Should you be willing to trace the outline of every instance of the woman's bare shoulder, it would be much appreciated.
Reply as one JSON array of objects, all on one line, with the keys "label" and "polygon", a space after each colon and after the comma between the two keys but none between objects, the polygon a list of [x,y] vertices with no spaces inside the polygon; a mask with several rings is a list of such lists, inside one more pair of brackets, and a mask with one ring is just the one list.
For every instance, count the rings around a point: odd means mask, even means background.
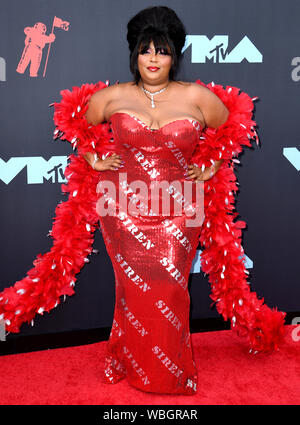
[{"label": "woman's bare shoulder", "polygon": [[194,83],[192,83],[192,82],[180,80],[177,80],[176,83],[178,83],[182,86],[188,87],[189,86]]},{"label": "woman's bare shoulder", "polygon": [[204,106],[209,104],[213,107],[225,107],[220,97],[207,87],[197,83],[193,82],[191,83],[190,84],[189,91],[193,101],[198,105],[198,107]]},{"label": "woman's bare shoulder", "polygon": [[197,83],[191,83],[189,90],[192,102],[201,110],[204,116],[207,126],[213,127],[215,128],[223,124],[228,119],[229,111],[220,98],[207,87],[204,86]]},{"label": "woman's bare shoulder", "polygon": [[190,82],[189,85],[189,89],[191,94],[195,96],[203,95],[203,96],[211,98],[211,99],[218,98],[218,96],[213,93],[208,87],[202,85],[195,82]]},{"label": "woman's bare shoulder", "polygon": [[114,84],[103,88],[97,91],[91,96],[91,100],[92,102],[96,102],[98,101],[102,102],[103,99],[109,99],[109,98],[117,95],[120,89],[120,84]]},{"label": "woman's bare shoulder", "polygon": [[206,87],[194,82],[178,80],[174,86],[178,91],[182,90],[185,91],[186,96],[187,95],[191,97],[189,98],[199,98],[199,96],[208,96],[212,95],[218,97],[213,93]]},{"label": "woman's bare shoulder", "polygon": [[113,84],[103,88],[94,93],[91,97],[91,103],[95,103],[98,107],[103,107],[103,103],[106,106],[111,102],[115,100],[120,97],[123,93],[130,88],[130,82],[125,82],[121,83],[117,82]]},{"label": "woman's bare shoulder", "polygon": [[108,104],[118,97],[120,90],[119,84],[113,84],[113,85],[105,87],[99,90],[92,94],[89,101],[88,109],[86,113],[86,118],[89,123],[96,125],[106,120],[105,117],[105,111]]}]

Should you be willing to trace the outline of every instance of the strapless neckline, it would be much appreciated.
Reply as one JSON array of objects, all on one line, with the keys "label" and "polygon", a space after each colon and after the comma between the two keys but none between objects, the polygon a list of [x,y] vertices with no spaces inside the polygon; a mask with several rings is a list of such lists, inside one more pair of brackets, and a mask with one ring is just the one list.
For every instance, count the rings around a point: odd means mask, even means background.
[{"label": "strapless neckline", "polygon": [[108,120],[109,124],[110,123],[112,118],[116,115],[125,115],[133,119],[138,122],[138,123],[149,131],[151,132],[158,133],[163,129],[175,123],[180,122],[185,122],[187,121],[191,123],[196,130],[201,131],[202,131],[202,126],[200,122],[191,118],[186,118],[176,119],[169,122],[165,124],[158,129],[152,129],[141,120],[134,115],[126,112],[116,112],[112,114]]}]

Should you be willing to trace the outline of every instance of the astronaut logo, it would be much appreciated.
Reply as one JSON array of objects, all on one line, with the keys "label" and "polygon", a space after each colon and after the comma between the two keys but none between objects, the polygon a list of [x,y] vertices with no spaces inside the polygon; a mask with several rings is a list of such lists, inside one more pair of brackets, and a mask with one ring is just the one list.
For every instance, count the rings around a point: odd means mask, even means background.
[{"label": "astronaut logo", "polygon": [[45,76],[49,55],[51,45],[55,40],[55,35],[53,32],[55,27],[68,31],[70,23],[59,18],[55,16],[53,20],[52,29],[51,33],[48,36],[46,33],[47,29],[45,23],[40,22],[35,23],[33,27],[24,27],[24,33],[26,34],[25,41],[25,45],[22,54],[21,58],[16,69],[17,72],[23,74],[30,63],[29,72],[30,77],[37,77],[41,62],[42,58],[43,50],[46,44],[48,44],[48,50],[44,68],[43,77]]}]

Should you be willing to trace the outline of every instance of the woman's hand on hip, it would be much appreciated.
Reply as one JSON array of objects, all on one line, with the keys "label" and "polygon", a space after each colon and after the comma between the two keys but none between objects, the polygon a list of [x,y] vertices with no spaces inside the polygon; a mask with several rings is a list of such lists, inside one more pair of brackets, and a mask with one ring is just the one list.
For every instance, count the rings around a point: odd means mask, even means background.
[{"label": "woman's hand on hip", "polygon": [[215,175],[218,170],[223,162],[223,158],[222,160],[216,161],[215,162],[211,167],[206,167],[203,172],[196,164],[192,164],[188,165],[188,171],[185,173],[186,179],[190,180],[199,181],[204,181],[208,180]]},{"label": "woman's hand on hip", "polygon": [[95,170],[99,171],[112,170],[117,170],[121,167],[123,167],[124,161],[123,162],[121,156],[115,153],[114,153],[110,156],[109,156],[104,159],[98,159],[94,166]]}]

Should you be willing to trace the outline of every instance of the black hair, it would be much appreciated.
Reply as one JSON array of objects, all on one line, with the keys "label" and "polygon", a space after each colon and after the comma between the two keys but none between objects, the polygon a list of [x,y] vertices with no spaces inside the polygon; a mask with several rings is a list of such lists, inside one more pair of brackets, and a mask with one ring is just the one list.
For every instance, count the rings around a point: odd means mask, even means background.
[{"label": "black hair", "polygon": [[161,50],[168,50],[172,58],[172,63],[169,74],[169,79],[173,81],[181,58],[181,52],[185,42],[186,34],[185,27],[174,11],[170,8],[165,6],[147,7],[131,18],[127,25],[127,40],[129,45],[130,55],[130,70],[133,75],[136,86],[141,78],[138,68],[137,60],[139,53],[144,52],[148,48],[151,41],[153,41],[156,51]]}]

